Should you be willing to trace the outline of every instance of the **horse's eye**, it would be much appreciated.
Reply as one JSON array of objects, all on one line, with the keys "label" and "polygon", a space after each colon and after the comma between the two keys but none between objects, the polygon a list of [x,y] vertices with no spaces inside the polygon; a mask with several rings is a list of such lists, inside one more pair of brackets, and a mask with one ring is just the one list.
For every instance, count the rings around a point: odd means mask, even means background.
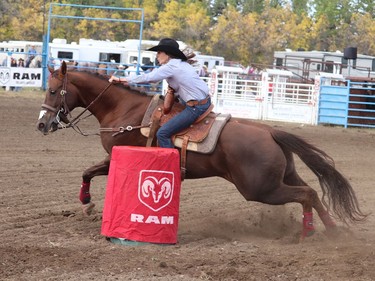
[{"label": "horse's eye", "polygon": [[56,90],[49,89],[49,91],[51,95],[55,95],[56,94]]}]

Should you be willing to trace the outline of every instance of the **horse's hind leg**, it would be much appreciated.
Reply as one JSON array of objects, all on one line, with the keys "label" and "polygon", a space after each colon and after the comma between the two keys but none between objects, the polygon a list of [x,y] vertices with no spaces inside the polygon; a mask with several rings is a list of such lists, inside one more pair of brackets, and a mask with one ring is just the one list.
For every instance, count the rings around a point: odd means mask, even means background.
[{"label": "horse's hind leg", "polygon": [[[336,224],[332,219],[327,209],[323,205],[315,191],[314,194],[311,198],[312,202],[312,208],[315,209],[323,223],[327,231],[331,231],[331,230],[336,228]],[[294,164],[293,160],[287,162],[286,172],[285,173],[283,182],[288,185],[293,186],[301,186],[310,188],[302,179],[295,170]],[[304,211],[303,217],[307,220],[310,216],[312,222],[312,213],[306,215]]]},{"label": "horse's hind leg", "polygon": [[324,207],[320,201],[318,195],[316,191],[310,187],[306,185],[298,186],[293,186],[285,184],[281,184],[280,187],[264,195],[264,197],[258,199],[257,201],[268,204],[273,205],[283,205],[287,203],[295,202],[301,204],[303,208],[303,226],[302,230],[301,239],[312,235],[315,231],[313,223],[313,214],[312,212],[313,208],[317,211],[319,215],[322,219],[326,227],[334,225],[334,222],[332,221]]},{"label": "horse's hind leg", "polygon": [[91,202],[90,186],[91,180],[93,177],[103,175],[108,175],[110,162],[109,157],[109,156],[104,159],[104,160],[97,164],[85,170],[82,176],[83,181],[81,187],[80,191],[79,198],[82,203],[82,210],[84,214],[85,215],[89,215],[92,213],[93,209],[95,206],[95,204]]}]

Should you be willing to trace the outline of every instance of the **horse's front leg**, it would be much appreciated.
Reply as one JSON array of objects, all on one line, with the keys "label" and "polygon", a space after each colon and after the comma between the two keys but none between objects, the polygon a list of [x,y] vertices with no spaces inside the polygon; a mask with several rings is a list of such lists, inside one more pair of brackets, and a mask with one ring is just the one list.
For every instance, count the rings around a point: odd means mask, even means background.
[{"label": "horse's front leg", "polygon": [[82,203],[82,208],[84,215],[89,215],[92,213],[93,209],[95,206],[95,204],[91,202],[90,185],[92,177],[93,178],[96,176],[104,175],[108,175],[109,170],[110,158],[108,155],[104,160],[97,164],[85,170],[82,176],[83,181],[81,187],[80,191],[79,198]]}]

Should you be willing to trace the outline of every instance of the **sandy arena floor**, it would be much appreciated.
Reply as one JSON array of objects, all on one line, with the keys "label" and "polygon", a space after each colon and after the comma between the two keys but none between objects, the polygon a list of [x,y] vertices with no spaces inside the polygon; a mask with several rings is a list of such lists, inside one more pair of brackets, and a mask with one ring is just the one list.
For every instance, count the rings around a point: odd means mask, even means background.
[{"label": "sandy arena floor", "polygon": [[[298,243],[302,211],[300,205],[292,204],[276,207],[245,201],[233,186],[220,178],[184,181],[182,185],[178,239],[179,243],[173,246],[148,245],[144,246],[121,246],[109,242],[100,234],[103,203],[107,177],[94,178],[91,189],[97,212],[88,218],[81,215],[78,197],[82,171],[102,159],[105,155],[98,136],[83,137],[72,130],[61,130],[45,137],[35,129],[35,125],[45,94],[38,91],[6,92],[0,90],[1,142],[0,197],[0,280],[7,280],[215,280],[324,280],[335,281],[354,280],[369,281],[375,279],[375,215],[370,215],[366,221],[348,228],[342,225],[342,236],[332,241],[324,235],[321,222],[316,220],[317,233],[302,243]],[[269,123],[282,129],[304,137],[325,151],[335,159],[337,168],[353,183],[362,210],[367,213],[374,212],[375,200],[374,177],[375,169],[375,130],[364,129],[277,123]],[[309,184],[320,192],[317,179],[301,162],[297,161],[298,171]],[[95,118],[81,122],[81,129],[95,134],[98,128]]]}]

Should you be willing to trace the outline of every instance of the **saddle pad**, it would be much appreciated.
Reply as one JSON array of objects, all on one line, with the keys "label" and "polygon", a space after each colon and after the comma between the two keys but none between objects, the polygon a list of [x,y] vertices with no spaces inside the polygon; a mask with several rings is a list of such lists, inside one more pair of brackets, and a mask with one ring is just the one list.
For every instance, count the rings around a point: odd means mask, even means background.
[{"label": "saddle pad", "polygon": [[[231,114],[218,114],[215,119],[213,123],[210,131],[207,137],[203,141],[199,142],[195,142],[189,141],[188,143],[187,150],[196,152],[206,154],[212,153],[216,145],[219,136],[224,126],[231,117]],[[146,126],[151,123],[152,114],[158,106],[162,106],[162,100],[160,100],[160,96],[156,95],[151,101],[145,113],[144,117],[142,121],[142,126]],[[183,141],[183,136],[176,136],[174,139],[174,146],[181,148]],[[148,138],[149,137],[150,127],[142,127],[141,130],[142,135]]]},{"label": "saddle pad", "polygon": [[[219,114],[215,119],[215,120],[207,137],[201,142],[193,142],[189,141],[188,144],[187,149],[188,151],[192,151],[204,154],[209,154],[213,152],[216,146],[219,137],[221,132],[225,125],[231,117],[231,115],[229,114]],[[177,147],[181,148],[182,147],[183,139],[182,137],[177,136],[174,141],[174,145]]]}]

